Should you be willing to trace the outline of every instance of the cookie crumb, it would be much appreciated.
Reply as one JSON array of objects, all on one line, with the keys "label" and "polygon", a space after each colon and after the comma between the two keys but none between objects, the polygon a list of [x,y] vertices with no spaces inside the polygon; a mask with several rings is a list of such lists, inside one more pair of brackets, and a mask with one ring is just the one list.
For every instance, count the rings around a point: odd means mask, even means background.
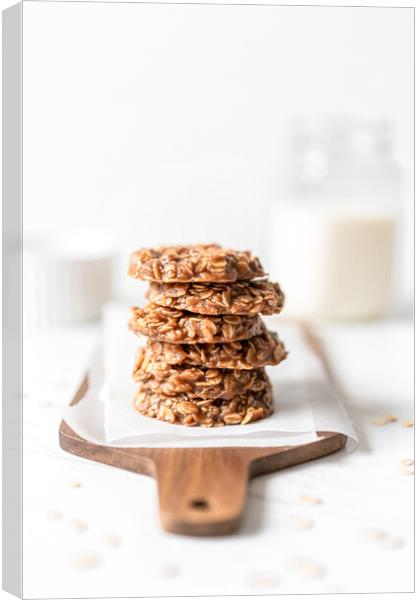
[{"label": "cookie crumb", "polygon": [[409,419],[402,421],[402,425],[406,428],[409,428],[414,426],[414,421],[410,419]]}]

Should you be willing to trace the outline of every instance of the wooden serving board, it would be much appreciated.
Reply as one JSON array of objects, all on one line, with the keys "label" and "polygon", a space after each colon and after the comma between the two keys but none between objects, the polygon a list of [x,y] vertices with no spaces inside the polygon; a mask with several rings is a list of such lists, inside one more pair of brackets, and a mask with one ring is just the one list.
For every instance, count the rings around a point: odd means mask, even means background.
[{"label": "wooden serving board", "polygon": [[[84,458],[153,477],[157,482],[160,518],[163,528],[169,532],[191,535],[218,535],[232,533],[238,526],[245,506],[248,481],[258,475],[279,470],[330,454],[342,448],[346,441],[346,435],[329,432],[317,432],[318,440],[303,445],[259,448],[254,447],[196,448],[129,448],[102,446],[91,443],[77,435],[63,420],[59,429],[60,447],[66,451]],[[321,357],[330,376],[331,371],[318,341],[307,326],[303,326],[308,343]],[[71,404],[81,402],[88,388],[88,378],[86,377]]]}]

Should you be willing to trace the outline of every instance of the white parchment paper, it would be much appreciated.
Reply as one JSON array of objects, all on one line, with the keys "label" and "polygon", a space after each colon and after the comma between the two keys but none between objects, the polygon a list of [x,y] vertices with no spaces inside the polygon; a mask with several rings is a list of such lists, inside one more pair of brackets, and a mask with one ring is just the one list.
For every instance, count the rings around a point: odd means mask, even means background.
[{"label": "white parchment paper", "polygon": [[275,367],[267,368],[274,390],[274,414],[268,418],[245,426],[214,428],[192,428],[184,426],[176,426],[142,416],[132,408],[132,400],[136,386],[131,378],[135,349],[146,340],[134,336],[127,328],[128,314],[127,307],[111,305],[105,310],[103,343],[96,353],[89,368],[89,391],[80,404],[65,409],[64,418],[70,427],[87,440],[104,445],[137,447],[165,447],[260,446],[295,445],[316,440],[316,431],[327,431],[343,433],[348,437],[347,449],[353,449],[357,443],[357,436],[338,395],[331,383],[318,356],[308,347],[298,326],[288,323],[269,324],[270,328],[276,330],[290,352],[287,360]]}]

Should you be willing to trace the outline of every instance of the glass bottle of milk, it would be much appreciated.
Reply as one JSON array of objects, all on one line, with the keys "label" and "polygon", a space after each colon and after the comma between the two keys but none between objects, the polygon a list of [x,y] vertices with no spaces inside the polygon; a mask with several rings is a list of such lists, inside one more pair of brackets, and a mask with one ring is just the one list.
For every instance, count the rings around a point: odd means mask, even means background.
[{"label": "glass bottle of milk", "polygon": [[330,319],[367,319],[386,315],[392,304],[394,254],[397,223],[397,203],[400,184],[400,170],[392,156],[391,132],[388,122],[369,121],[354,119],[327,119],[314,121],[300,121],[293,124],[290,136],[287,199],[276,204],[270,222],[270,272],[281,284],[286,294],[286,314],[303,317],[318,317]]}]

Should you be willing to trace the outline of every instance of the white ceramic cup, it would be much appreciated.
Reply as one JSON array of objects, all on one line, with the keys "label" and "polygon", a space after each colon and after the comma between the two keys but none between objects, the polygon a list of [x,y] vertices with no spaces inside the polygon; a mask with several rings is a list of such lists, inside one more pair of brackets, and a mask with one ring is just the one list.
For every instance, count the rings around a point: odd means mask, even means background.
[{"label": "white ceramic cup", "polygon": [[41,233],[24,236],[23,263],[23,315],[25,327],[45,327],[65,325],[96,320],[100,318],[102,305],[112,298],[112,286],[113,266],[115,255],[115,245],[110,235],[104,232],[82,231],[72,231],[58,234]]}]

